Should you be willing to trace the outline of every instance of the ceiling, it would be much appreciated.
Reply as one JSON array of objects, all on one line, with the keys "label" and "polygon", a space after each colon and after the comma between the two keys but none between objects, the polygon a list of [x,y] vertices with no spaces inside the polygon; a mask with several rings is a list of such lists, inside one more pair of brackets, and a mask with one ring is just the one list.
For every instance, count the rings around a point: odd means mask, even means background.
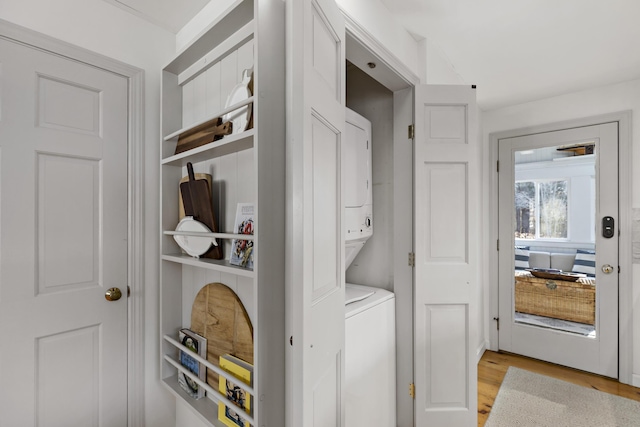
[{"label": "ceiling", "polygon": [[403,26],[416,36],[426,38],[437,45],[465,83],[476,84],[478,103],[485,110],[521,103],[594,87],[640,78],[640,1],[634,0],[381,0]]},{"label": "ceiling", "polygon": [[[478,103],[482,109],[487,110],[619,82],[640,78],[640,0],[380,0],[403,26],[418,39],[426,38],[438,47],[458,75],[465,83],[477,85]],[[210,0],[103,0],[130,11],[175,33]]]},{"label": "ceiling", "polygon": [[176,33],[204,7],[211,0],[103,0],[106,2],[121,8],[170,31]]}]

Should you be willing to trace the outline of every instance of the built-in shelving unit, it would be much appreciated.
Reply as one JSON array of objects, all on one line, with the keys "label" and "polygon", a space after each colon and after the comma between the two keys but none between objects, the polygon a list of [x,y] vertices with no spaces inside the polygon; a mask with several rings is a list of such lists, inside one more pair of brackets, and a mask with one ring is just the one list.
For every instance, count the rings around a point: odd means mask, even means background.
[{"label": "built-in shelving unit", "polygon": [[[253,325],[254,355],[253,387],[248,390],[254,397],[252,414],[240,413],[252,425],[284,425],[284,237],[285,194],[284,23],[284,3],[280,0],[237,0],[186,47],[162,70],[162,115],[160,172],[160,220],[161,262],[160,281],[161,379],[171,394],[187,403],[204,425],[223,427],[218,418],[218,402],[231,403],[214,387],[189,374],[179,363],[179,351],[187,349],[178,342],[178,330],[190,327],[191,305],[199,289],[211,282],[221,282],[234,290],[246,308]],[[177,232],[176,227],[179,221],[179,181],[187,175],[186,166],[190,161],[196,173],[206,173],[212,175],[212,195],[218,233]],[[252,105],[253,127],[190,150],[175,154],[180,135],[214,118],[220,117],[246,105]],[[250,269],[231,265],[228,260],[232,240],[241,237],[233,231],[237,203],[254,203],[254,236],[241,236],[254,243],[254,268]],[[174,235],[190,235],[216,238],[223,249],[224,259],[195,258],[183,253],[174,240]],[[226,107],[226,98],[242,77],[242,70],[253,68],[253,97]],[[195,400],[182,390],[177,381],[178,372],[186,373],[206,391],[207,397]],[[196,360],[224,377],[230,377],[223,370],[194,354]]]}]

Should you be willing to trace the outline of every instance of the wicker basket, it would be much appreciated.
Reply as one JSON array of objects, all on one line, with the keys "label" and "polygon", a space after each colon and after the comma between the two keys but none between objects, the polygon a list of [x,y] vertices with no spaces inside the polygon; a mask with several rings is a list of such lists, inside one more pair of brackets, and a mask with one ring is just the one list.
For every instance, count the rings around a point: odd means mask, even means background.
[{"label": "wicker basket", "polygon": [[571,321],[593,325],[595,324],[595,284],[546,279],[529,276],[515,276],[515,311]]}]

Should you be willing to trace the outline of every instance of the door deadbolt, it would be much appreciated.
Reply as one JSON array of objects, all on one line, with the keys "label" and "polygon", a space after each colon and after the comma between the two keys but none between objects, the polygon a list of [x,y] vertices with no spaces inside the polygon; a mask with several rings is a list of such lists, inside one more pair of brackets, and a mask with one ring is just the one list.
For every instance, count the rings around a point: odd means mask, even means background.
[{"label": "door deadbolt", "polygon": [[122,294],[119,288],[114,287],[109,289],[105,292],[105,299],[110,302],[119,300],[122,296]]},{"label": "door deadbolt", "polygon": [[615,222],[613,217],[609,216],[606,216],[602,218],[602,234],[604,238],[610,238],[614,237],[615,233]]}]

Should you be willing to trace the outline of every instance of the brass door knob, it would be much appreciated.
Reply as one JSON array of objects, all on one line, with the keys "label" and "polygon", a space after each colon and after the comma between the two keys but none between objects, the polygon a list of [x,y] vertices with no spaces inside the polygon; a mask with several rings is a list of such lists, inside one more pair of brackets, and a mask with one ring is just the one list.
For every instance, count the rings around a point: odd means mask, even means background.
[{"label": "brass door knob", "polygon": [[105,292],[105,299],[108,301],[115,301],[119,300],[122,296],[122,294],[119,288],[114,287],[109,289]]}]

